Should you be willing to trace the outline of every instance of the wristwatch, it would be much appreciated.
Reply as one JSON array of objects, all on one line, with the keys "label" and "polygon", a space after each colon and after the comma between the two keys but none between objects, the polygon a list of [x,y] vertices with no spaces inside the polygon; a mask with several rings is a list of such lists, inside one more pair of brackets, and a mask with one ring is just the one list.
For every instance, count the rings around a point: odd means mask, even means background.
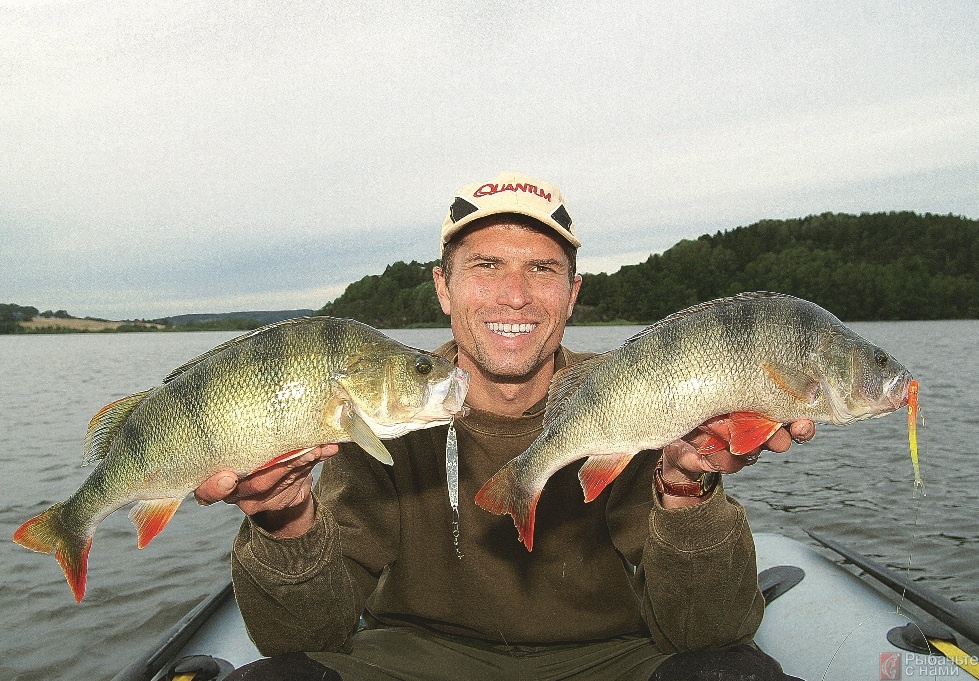
[{"label": "wristwatch", "polygon": [[720,480],[720,473],[714,472],[706,472],[701,474],[698,479],[684,483],[669,482],[662,477],[663,463],[661,457],[655,466],[654,473],[655,488],[659,494],[680,497],[703,497],[713,492]]}]

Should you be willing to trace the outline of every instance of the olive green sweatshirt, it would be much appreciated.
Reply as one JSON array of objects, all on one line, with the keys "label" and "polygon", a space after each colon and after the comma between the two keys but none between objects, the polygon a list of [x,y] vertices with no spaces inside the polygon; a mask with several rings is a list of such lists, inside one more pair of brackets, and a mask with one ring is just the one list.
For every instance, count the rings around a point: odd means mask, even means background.
[{"label": "olive green sweatshirt", "polygon": [[[326,461],[314,489],[316,525],[302,537],[277,540],[247,518],[236,538],[231,561],[235,593],[248,630],[262,654],[343,650],[363,615],[369,627],[406,626],[496,643],[532,645],[592,641],[627,635],[651,636],[664,653],[748,643],[761,622],[764,605],[757,583],[753,543],[743,508],[718,489],[703,504],[669,511],[660,506],[651,481],[657,453],[640,453],[599,497],[586,505],[574,465],[562,469],[547,482],[537,508],[534,549],[529,553],[519,541],[510,516],[491,515],[473,503],[477,490],[507,462],[525,449],[541,431],[544,402],[518,419],[475,410],[455,422],[459,449],[459,547],[453,540],[453,515],[447,494],[445,462],[446,426],[417,431],[386,443],[395,465],[386,467],[353,445],[342,445],[340,454]],[[587,357],[560,348],[555,359],[557,369]],[[454,359],[456,347],[450,342],[437,353]]]}]

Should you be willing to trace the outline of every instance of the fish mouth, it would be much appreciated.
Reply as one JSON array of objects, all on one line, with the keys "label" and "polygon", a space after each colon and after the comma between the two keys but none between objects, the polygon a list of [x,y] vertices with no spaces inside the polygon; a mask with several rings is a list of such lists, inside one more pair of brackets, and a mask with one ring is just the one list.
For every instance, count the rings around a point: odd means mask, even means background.
[{"label": "fish mouth", "polygon": [[895,376],[883,386],[883,392],[884,400],[894,411],[908,404],[908,392],[910,383],[913,379],[912,375],[909,371],[905,370]]},{"label": "fish mouth", "polygon": [[456,367],[448,377],[432,387],[432,394],[430,402],[439,406],[446,416],[464,416],[468,409],[464,403],[469,388],[470,376],[465,370]]},{"label": "fish mouth", "polygon": [[539,325],[536,323],[516,323],[494,322],[485,322],[485,327],[492,333],[500,335],[509,338],[513,338],[531,333]]}]

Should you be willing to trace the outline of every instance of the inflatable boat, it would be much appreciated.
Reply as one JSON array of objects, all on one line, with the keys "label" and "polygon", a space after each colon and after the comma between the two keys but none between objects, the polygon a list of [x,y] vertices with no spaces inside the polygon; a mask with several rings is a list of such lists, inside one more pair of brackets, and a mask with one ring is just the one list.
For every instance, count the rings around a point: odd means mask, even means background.
[{"label": "inflatable boat", "polygon": [[[777,534],[755,533],[760,586],[767,602],[764,620],[755,638],[757,646],[780,661],[786,673],[808,681],[870,681],[926,677],[979,678],[979,615],[915,583],[907,583],[900,575],[841,544],[810,531],[809,536],[865,573],[861,577],[806,543]],[[261,657],[246,632],[229,583],[196,606],[153,647],[114,677],[113,681],[221,681],[231,670]]]}]

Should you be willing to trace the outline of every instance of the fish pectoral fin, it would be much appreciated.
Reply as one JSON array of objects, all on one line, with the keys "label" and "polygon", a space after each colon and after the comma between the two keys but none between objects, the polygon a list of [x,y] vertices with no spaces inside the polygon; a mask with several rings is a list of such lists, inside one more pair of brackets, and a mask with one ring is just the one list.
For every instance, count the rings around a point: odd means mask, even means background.
[{"label": "fish pectoral fin", "polygon": [[393,465],[393,458],[385,446],[362,417],[347,404],[344,408],[340,419],[341,425],[350,436],[352,440],[377,460],[387,465]]},{"label": "fish pectoral fin", "polygon": [[744,455],[763,445],[783,424],[772,420],[752,412],[735,412],[730,415],[730,428],[731,438],[729,444],[729,448],[732,454],[739,455]]},{"label": "fish pectoral fin", "polygon": [[812,376],[792,368],[777,366],[769,362],[763,362],[762,367],[779,388],[801,402],[812,405],[818,397],[821,390],[820,381]]},{"label": "fish pectoral fin", "polygon": [[579,471],[578,475],[584,494],[585,503],[592,501],[600,495],[607,485],[611,483],[622,471],[631,460],[635,452],[620,454],[598,455],[589,456]]},{"label": "fish pectoral fin", "polygon": [[89,424],[84,443],[84,456],[82,465],[86,466],[104,457],[113,439],[130,414],[152,390],[152,389],[130,395],[105,405],[94,415]]},{"label": "fish pectoral fin", "polygon": [[137,529],[137,545],[139,549],[143,548],[169,523],[182,501],[182,498],[163,498],[139,501],[128,514]]}]

